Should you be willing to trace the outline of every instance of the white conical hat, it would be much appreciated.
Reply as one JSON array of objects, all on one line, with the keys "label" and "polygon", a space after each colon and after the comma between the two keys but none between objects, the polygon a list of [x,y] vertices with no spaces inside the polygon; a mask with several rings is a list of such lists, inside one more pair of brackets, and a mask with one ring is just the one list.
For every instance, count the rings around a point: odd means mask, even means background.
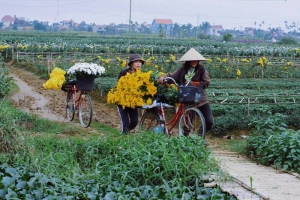
[{"label": "white conical hat", "polygon": [[178,61],[180,62],[191,61],[205,61],[206,59],[198,52],[193,48],[192,48],[186,52]]}]

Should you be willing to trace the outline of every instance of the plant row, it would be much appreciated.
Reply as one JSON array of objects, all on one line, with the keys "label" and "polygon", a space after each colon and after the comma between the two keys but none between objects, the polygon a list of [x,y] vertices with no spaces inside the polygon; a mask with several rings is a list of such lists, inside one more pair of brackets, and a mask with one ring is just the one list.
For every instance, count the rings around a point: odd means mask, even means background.
[{"label": "plant row", "polygon": [[286,171],[290,171],[300,173],[300,132],[298,127],[297,129],[298,131],[288,128],[286,121],[287,115],[280,113],[265,112],[267,113],[265,115],[261,115],[262,117],[252,121],[249,126],[253,127],[252,134],[247,140],[247,145],[246,150],[247,154],[256,160],[260,163],[266,165],[274,165],[278,169],[282,169]]},{"label": "plant row", "polygon": [[193,47],[204,55],[223,55],[246,56],[279,56],[300,57],[300,49],[296,46],[284,46],[276,44],[254,44],[250,42],[245,44],[237,43],[223,43],[219,41],[209,40],[187,39],[168,39],[153,37],[155,38],[131,37],[127,36],[113,37],[105,37],[97,35],[72,35],[64,36],[50,33],[46,34],[45,33],[29,35],[27,34],[20,34],[18,35],[1,33],[0,49],[11,51],[40,52],[74,52],[97,53],[119,53],[162,54],[184,54],[189,48]]}]

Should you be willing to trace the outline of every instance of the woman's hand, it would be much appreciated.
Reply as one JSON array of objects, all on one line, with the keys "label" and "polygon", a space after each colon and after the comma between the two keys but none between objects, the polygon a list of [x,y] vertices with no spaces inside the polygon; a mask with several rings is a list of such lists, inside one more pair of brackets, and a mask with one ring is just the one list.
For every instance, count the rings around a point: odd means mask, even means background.
[{"label": "woman's hand", "polygon": [[165,77],[164,76],[160,76],[157,80],[157,81],[159,84],[163,84],[164,82],[163,81]]}]

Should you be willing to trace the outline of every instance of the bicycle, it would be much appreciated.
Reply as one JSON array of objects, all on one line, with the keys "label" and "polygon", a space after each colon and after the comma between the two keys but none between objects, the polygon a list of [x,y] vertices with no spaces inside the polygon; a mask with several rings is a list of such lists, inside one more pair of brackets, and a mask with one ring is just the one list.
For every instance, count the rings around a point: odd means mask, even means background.
[{"label": "bicycle", "polygon": [[79,91],[77,87],[76,86],[76,80],[70,80],[65,84],[63,85],[62,90],[66,92],[67,92],[66,101],[66,117],[70,122],[73,121],[75,115],[75,111],[78,110],[78,115],[81,126],[85,127],[85,128],[89,127],[90,123],[91,123],[93,111],[91,98],[88,93],[88,91]]},{"label": "bicycle", "polygon": [[[139,130],[141,131],[145,131],[149,130],[166,134],[170,136],[173,134],[172,130],[178,122],[178,132],[179,136],[196,135],[201,136],[204,140],[206,130],[205,119],[203,115],[200,110],[195,107],[195,103],[183,103],[185,99],[179,99],[179,106],[176,111],[174,115],[170,120],[166,120],[165,113],[165,109],[174,107],[162,102],[155,102],[150,106],[146,106],[142,107],[147,111],[142,115]],[[166,77],[164,80],[165,83],[168,79],[172,80],[177,87],[182,89],[190,83],[188,83],[184,86],[179,86],[174,79],[170,77]],[[191,94],[183,94],[187,96]],[[199,101],[201,97],[198,97]]]}]

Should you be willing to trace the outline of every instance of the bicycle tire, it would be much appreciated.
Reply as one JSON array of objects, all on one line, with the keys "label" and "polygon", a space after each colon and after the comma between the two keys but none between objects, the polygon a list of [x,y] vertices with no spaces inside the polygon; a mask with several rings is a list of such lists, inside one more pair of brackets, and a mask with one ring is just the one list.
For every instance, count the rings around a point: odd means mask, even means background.
[{"label": "bicycle tire", "polygon": [[74,97],[73,91],[69,91],[67,92],[66,101],[66,117],[70,122],[74,119],[75,113]]},{"label": "bicycle tire", "polygon": [[196,136],[194,135],[200,136],[203,140],[205,136],[206,128],[205,119],[202,113],[196,108],[189,108],[184,111],[184,114],[181,115],[178,126],[178,130],[179,136]]},{"label": "bicycle tire", "polygon": [[92,120],[93,111],[92,102],[90,96],[86,93],[84,94],[82,94],[81,99],[79,101],[79,106],[78,110],[79,118],[81,125],[86,128],[89,127],[90,124]]},{"label": "bicycle tire", "polygon": [[[149,110],[148,110],[142,115],[139,127],[139,131],[143,132],[148,131],[158,132],[161,133],[165,133],[165,128],[161,126],[161,120],[163,120],[161,114],[157,113],[156,110],[151,109]],[[160,128],[161,127],[163,128]]]}]

